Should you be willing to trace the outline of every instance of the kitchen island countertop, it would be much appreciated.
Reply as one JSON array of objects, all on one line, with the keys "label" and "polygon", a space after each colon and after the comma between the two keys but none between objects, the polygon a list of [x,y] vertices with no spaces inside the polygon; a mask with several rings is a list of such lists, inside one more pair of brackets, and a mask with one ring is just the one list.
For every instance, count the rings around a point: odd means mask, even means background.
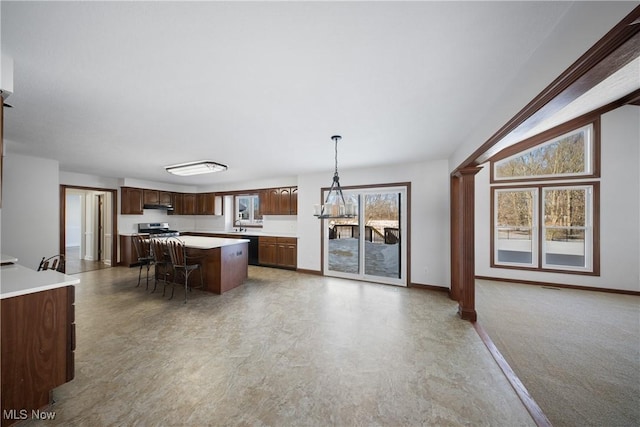
[{"label": "kitchen island countertop", "polygon": [[297,234],[295,233],[265,231],[249,229],[241,232],[232,230],[224,231],[226,230],[201,230],[185,231],[185,233],[195,233],[210,234],[230,236],[238,236],[238,238],[242,238],[242,236],[253,236],[276,237],[286,237],[297,238]]},{"label": "kitchen island countertop", "polygon": [[250,240],[240,238],[236,239],[215,237],[197,236],[182,235],[175,238],[183,241],[186,247],[196,249],[209,249],[218,248],[235,245],[239,243],[248,243]]}]

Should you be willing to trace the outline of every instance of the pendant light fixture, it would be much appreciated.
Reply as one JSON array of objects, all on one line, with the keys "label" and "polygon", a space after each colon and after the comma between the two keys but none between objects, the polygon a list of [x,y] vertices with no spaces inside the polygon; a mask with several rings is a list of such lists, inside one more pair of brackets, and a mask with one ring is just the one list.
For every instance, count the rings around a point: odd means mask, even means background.
[{"label": "pendant light fixture", "polygon": [[324,204],[314,206],[314,216],[320,219],[328,219],[351,218],[356,217],[356,205],[350,200],[346,201],[339,181],[338,168],[337,142],[343,137],[335,135],[330,138],[334,141],[335,149],[335,170],[332,183]]}]

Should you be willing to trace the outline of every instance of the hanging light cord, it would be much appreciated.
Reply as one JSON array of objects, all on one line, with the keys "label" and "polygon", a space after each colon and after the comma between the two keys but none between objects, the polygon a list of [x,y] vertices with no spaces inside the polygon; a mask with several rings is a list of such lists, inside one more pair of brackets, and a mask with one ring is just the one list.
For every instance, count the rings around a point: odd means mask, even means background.
[{"label": "hanging light cord", "polygon": [[338,136],[333,136],[332,139],[334,140],[335,154],[335,170],[334,175],[337,176],[338,176],[338,153],[337,144],[338,140],[342,137]]}]

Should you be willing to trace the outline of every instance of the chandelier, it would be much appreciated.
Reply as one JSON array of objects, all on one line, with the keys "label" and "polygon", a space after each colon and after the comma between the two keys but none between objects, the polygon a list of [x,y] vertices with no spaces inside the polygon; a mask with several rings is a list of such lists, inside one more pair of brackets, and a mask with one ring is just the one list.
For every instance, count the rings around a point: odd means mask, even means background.
[{"label": "chandelier", "polygon": [[335,135],[330,138],[334,141],[335,149],[335,170],[332,183],[324,204],[314,206],[314,216],[320,219],[325,219],[352,218],[356,216],[356,206],[351,200],[346,201],[339,181],[338,168],[337,142],[343,137]]}]

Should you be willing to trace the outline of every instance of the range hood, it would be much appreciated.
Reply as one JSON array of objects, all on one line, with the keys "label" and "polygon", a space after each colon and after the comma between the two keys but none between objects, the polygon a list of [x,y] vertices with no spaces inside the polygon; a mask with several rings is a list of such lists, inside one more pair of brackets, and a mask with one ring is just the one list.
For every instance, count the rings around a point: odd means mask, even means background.
[{"label": "range hood", "polygon": [[156,204],[144,204],[143,207],[145,209],[151,209],[162,210],[173,211],[174,209],[172,205]]}]

